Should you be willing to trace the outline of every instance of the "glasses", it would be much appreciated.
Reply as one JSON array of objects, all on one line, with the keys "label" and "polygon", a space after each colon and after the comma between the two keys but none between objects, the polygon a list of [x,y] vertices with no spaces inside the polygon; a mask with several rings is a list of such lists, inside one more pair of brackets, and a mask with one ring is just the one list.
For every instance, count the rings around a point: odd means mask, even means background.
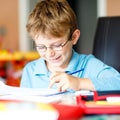
[{"label": "glasses", "polygon": [[47,50],[47,48],[49,48],[55,51],[61,51],[66,44],[67,44],[69,40],[65,41],[64,43],[57,45],[53,45],[49,47],[47,47],[44,45],[35,46],[38,51],[42,52],[46,52]]}]

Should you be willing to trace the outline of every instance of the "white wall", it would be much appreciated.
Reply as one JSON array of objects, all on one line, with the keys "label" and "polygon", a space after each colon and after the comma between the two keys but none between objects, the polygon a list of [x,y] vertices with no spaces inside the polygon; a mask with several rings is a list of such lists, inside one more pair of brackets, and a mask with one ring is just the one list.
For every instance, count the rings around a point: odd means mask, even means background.
[{"label": "white wall", "polygon": [[18,4],[19,6],[18,10],[19,8],[19,47],[20,51],[28,51],[29,49],[29,41],[26,29],[26,23],[28,18],[29,8],[29,0],[17,0],[20,2]]},{"label": "white wall", "polygon": [[107,1],[105,0],[97,0],[97,17],[103,17],[107,15]]}]

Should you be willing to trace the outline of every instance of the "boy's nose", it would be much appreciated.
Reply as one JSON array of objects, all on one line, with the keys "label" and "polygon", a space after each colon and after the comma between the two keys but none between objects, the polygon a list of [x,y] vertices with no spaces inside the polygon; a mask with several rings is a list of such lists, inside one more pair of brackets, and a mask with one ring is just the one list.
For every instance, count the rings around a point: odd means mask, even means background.
[{"label": "boy's nose", "polygon": [[50,57],[53,56],[54,56],[55,52],[51,47],[48,47],[46,51],[46,55]]}]

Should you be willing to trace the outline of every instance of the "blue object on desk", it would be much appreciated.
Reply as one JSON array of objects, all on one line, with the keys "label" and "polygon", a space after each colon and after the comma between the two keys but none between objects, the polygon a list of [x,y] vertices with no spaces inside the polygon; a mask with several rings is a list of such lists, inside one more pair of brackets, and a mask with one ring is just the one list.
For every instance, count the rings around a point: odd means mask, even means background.
[{"label": "blue object on desk", "polygon": [[89,101],[94,100],[94,101],[101,100],[106,100],[107,97],[120,97],[120,90],[113,90],[109,91],[94,91],[94,95],[85,95],[85,98],[84,95],[82,96],[83,100]]},{"label": "blue object on desk", "polygon": [[82,69],[69,73],[71,75],[75,74],[79,72],[81,72],[85,69],[83,67]]},{"label": "blue object on desk", "polygon": [[46,95],[42,95],[45,97],[53,96],[58,95],[64,94],[70,91],[66,91],[64,92],[53,93]]}]

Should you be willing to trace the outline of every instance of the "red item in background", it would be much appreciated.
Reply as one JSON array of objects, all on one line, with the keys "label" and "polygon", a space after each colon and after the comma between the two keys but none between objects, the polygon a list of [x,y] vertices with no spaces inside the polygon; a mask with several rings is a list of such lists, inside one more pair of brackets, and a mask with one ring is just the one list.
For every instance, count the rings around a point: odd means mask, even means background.
[{"label": "red item in background", "polygon": [[20,78],[16,79],[12,77],[8,77],[10,78],[7,78],[6,83],[6,85],[18,87],[20,86],[20,79],[18,79]]},{"label": "red item in background", "polygon": [[6,67],[6,65],[4,61],[2,62],[0,62],[0,77],[5,78],[6,76],[6,71],[5,73]]},{"label": "red item in background", "polygon": [[8,66],[7,71],[6,69],[7,75],[6,80],[6,84],[11,86],[15,86],[19,87],[20,85],[20,81],[22,74],[22,69],[26,62],[27,61],[22,60],[20,61],[11,61]]},{"label": "red item in background", "polygon": [[58,110],[59,114],[59,119],[57,120],[80,120],[80,119],[84,114],[85,113],[83,108],[77,105],[74,106],[73,104],[72,106],[70,105],[56,104],[53,103],[52,106]]}]

